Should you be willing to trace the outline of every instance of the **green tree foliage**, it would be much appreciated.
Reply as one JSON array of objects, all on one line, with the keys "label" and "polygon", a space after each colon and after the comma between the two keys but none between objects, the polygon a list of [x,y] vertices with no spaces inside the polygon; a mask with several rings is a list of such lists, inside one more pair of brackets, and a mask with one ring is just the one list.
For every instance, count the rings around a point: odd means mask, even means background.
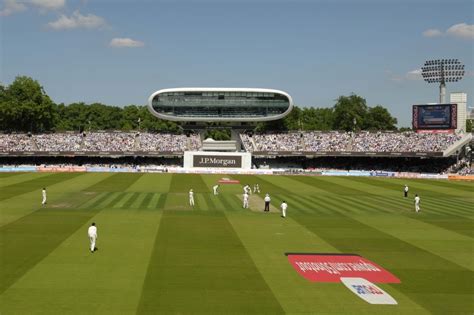
[{"label": "green tree foliage", "polygon": [[206,131],[205,136],[204,138],[207,139],[207,138],[211,138],[215,140],[229,140],[231,139],[231,135],[230,130],[226,129],[210,129]]},{"label": "green tree foliage", "polygon": [[387,109],[380,105],[369,108],[364,122],[364,129],[369,130],[396,130],[397,119],[391,116]]},{"label": "green tree foliage", "polygon": [[56,106],[45,92],[39,83],[31,78],[23,76],[18,76],[9,87],[1,87],[0,92],[0,130],[13,131],[21,131],[42,132],[52,130],[54,126],[57,115]]},{"label": "green tree foliage", "polygon": [[365,124],[367,118],[368,108],[367,104],[365,99],[359,96],[353,94],[349,96],[340,96],[337,101],[333,108],[334,118],[333,129],[338,130],[342,130],[349,131],[361,129]]},{"label": "green tree foliage", "polygon": [[301,129],[306,130],[324,130],[322,131],[332,130],[334,122],[334,117],[333,108],[313,108],[303,108],[301,116]]},{"label": "green tree foliage", "polygon": [[468,119],[467,121],[466,119],[466,132],[473,132],[472,125],[473,125],[473,121],[472,119]]}]

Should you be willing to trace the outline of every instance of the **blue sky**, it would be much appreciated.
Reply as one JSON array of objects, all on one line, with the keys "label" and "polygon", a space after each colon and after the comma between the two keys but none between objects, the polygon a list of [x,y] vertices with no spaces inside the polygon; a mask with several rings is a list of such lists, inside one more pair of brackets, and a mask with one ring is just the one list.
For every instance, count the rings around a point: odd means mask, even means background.
[{"label": "blue sky", "polygon": [[302,106],[331,107],[338,96],[355,93],[366,98],[369,106],[383,104],[399,119],[399,126],[409,126],[411,105],[438,101],[438,86],[423,82],[417,71],[427,59],[458,58],[466,65],[467,74],[461,82],[447,84],[448,92],[459,91],[467,92],[469,105],[473,104],[474,88],[474,1],[389,1],[227,1],[75,0],[0,0],[0,11],[0,82],[9,85],[17,75],[28,75],[38,80],[56,103],[99,102],[112,105],[145,104],[149,95],[154,91],[163,88],[188,86],[257,87],[281,89],[291,94],[296,104]]}]

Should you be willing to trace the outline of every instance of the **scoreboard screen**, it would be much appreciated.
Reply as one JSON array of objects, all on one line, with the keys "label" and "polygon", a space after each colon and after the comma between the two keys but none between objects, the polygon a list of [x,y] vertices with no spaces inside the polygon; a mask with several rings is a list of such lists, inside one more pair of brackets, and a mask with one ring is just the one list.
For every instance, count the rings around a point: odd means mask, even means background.
[{"label": "scoreboard screen", "polygon": [[414,130],[427,129],[457,129],[457,104],[437,104],[435,105],[413,105],[413,113],[412,122]]}]

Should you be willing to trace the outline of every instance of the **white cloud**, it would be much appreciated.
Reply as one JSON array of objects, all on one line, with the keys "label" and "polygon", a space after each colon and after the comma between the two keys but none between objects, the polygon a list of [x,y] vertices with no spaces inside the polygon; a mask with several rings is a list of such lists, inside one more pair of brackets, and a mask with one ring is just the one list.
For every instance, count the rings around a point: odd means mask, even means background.
[{"label": "white cloud", "polygon": [[469,25],[465,23],[462,23],[451,26],[446,32],[447,34],[451,36],[467,39],[474,39],[474,24],[470,25]]},{"label": "white cloud", "polygon": [[406,72],[405,78],[409,80],[421,80],[423,79],[421,73],[422,75],[422,73],[421,69],[417,69],[410,71],[407,74]]},{"label": "white cloud", "polygon": [[3,8],[0,11],[0,16],[8,16],[12,14],[26,10],[27,8],[25,4],[17,2],[16,0],[5,0]]},{"label": "white cloud", "polygon": [[19,12],[23,11],[31,7],[35,7],[42,11],[57,10],[63,8],[65,5],[66,0],[8,0],[4,0],[4,7],[0,11],[0,16],[7,16]]},{"label": "white cloud", "polygon": [[144,45],[144,43],[140,41],[131,39],[132,38],[114,38],[110,41],[109,46],[119,48],[126,47],[130,48],[137,47],[143,47]]},{"label": "white cloud", "polygon": [[30,0],[29,2],[33,5],[41,9],[48,10],[56,10],[61,8],[65,6],[65,0]]},{"label": "white cloud", "polygon": [[426,37],[438,37],[443,35],[443,34],[440,30],[436,29],[428,29],[421,34]]},{"label": "white cloud", "polygon": [[429,29],[423,32],[423,36],[428,37],[435,37],[448,36],[471,40],[473,40],[474,38],[474,24],[459,23],[451,26],[445,31],[441,31],[437,29]]},{"label": "white cloud", "polygon": [[91,14],[86,15],[82,15],[79,11],[75,11],[70,17],[62,14],[60,16],[56,21],[50,22],[48,23],[48,27],[54,30],[67,30],[80,28],[91,29],[96,29],[105,26],[106,24],[105,20],[101,17]]},{"label": "white cloud", "polygon": [[415,81],[419,80],[423,80],[422,73],[421,69],[417,69],[406,72],[408,73],[402,74],[395,73],[389,70],[386,70],[385,72],[389,80],[394,82]]}]

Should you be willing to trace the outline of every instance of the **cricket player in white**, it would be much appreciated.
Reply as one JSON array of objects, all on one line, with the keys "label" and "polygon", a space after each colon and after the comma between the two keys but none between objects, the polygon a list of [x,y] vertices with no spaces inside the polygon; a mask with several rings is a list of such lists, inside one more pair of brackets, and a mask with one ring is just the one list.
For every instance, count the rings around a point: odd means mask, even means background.
[{"label": "cricket player in white", "polygon": [[246,193],[250,195],[252,192],[252,190],[250,186],[249,185],[245,185],[243,189],[244,189],[244,193]]},{"label": "cricket player in white", "polygon": [[408,193],[409,189],[407,185],[405,185],[404,190],[404,197],[407,198],[408,197]]},{"label": "cricket player in white", "polygon": [[43,188],[42,191],[42,205],[44,206],[47,202],[47,197],[46,188]]},{"label": "cricket player in white", "polygon": [[214,185],[213,187],[213,191],[214,195],[218,195],[218,191],[219,185]]},{"label": "cricket player in white", "polygon": [[92,223],[90,227],[88,229],[88,234],[90,241],[90,251],[93,253],[96,249],[95,244],[96,246],[97,234],[97,228],[95,225],[95,223]]},{"label": "cricket player in white", "polygon": [[284,200],[280,206],[282,211],[282,217],[285,218],[286,218],[286,210],[288,206],[286,202]]},{"label": "cricket player in white", "polygon": [[194,207],[194,198],[193,189],[190,189],[189,194],[189,205],[193,207]]},{"label": "cricket player in white", "polygon": [[415,207],[415,211],[418,213],[420,210],[420,197],[416,194],[414,199]]},{"label": "cricket player in white", "polygon": [[248,204],[249,199],[249,195],[245,192],[243,195],[243,208],[247,209],[249,206],[249,202]]}]

